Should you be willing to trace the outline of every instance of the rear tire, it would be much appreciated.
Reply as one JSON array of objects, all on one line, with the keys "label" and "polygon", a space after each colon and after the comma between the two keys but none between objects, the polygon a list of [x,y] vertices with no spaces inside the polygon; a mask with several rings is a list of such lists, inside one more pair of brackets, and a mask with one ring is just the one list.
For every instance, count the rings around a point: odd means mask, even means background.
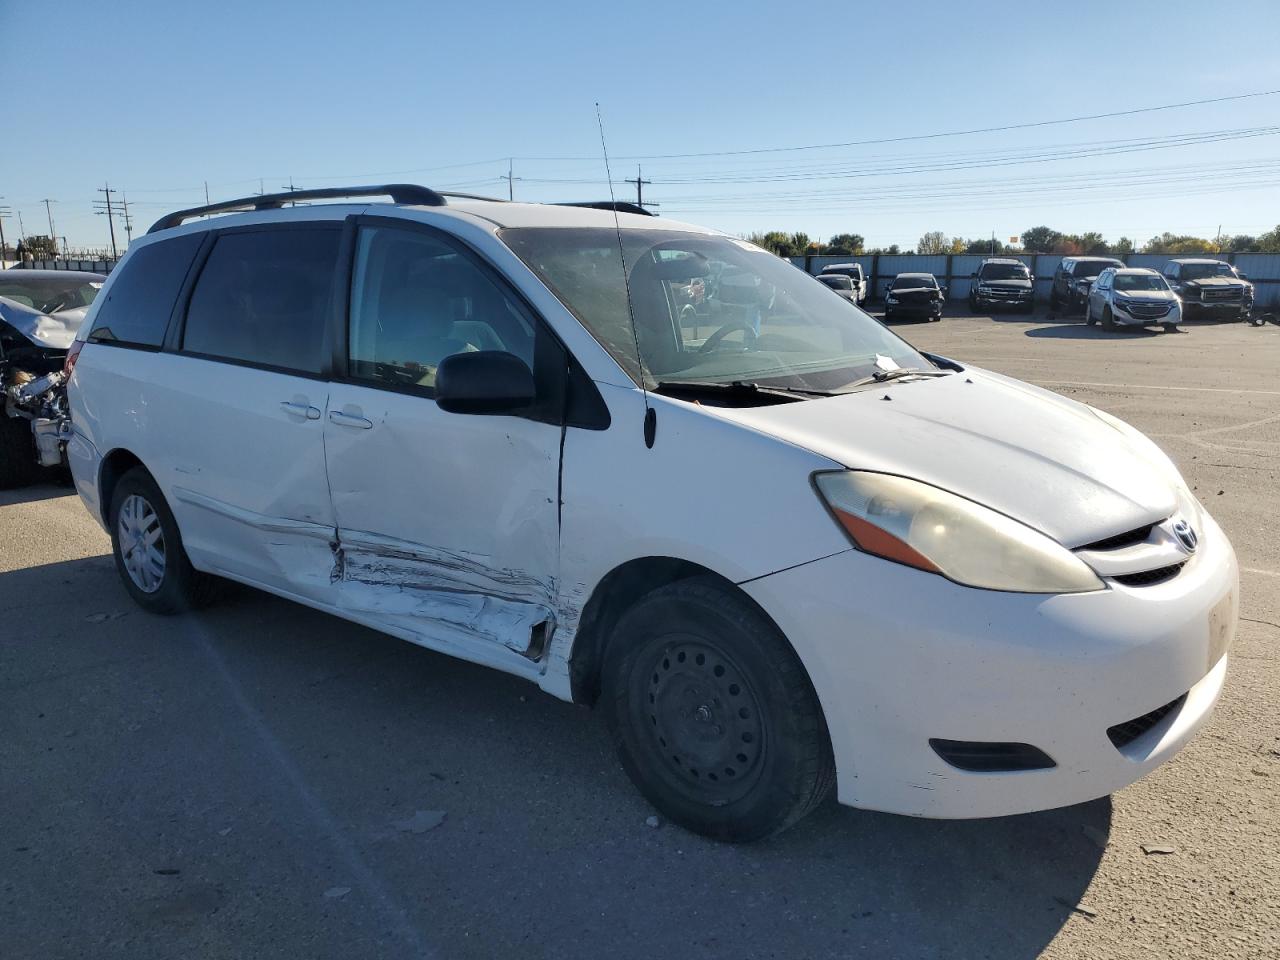
[{"label": "rear tire", "polygon": [[26,486],[35,482],[40,477],[40,468],[37,461],[35,444],[30,422],[21,417],[9,417],[4,411],[2,402],[0,402],[0,489],[12,489]]},{"label": "rear tire", "polygon": [[205,606],[215,598],[219,584],[218,579],[195,570],[187,557],[176,521],[155,481],[143,467],[134,467],[120,479],[114,490],[109,515],[114,561],[124,586],[136,603],[155,614],[173,614]]},{"label": "rear tire", "polygon": [[805,669],[787,642],[757,608],[710,577],[695,577],[656,589],[639,600],[621,617],[606,653],[603,678],[608,719],[622,765],[643,795],[668,819],[695,832],[723,840],[745,843],[775,834],[804,817],[826,797],[835,781],[834,761],[823,714]]}]

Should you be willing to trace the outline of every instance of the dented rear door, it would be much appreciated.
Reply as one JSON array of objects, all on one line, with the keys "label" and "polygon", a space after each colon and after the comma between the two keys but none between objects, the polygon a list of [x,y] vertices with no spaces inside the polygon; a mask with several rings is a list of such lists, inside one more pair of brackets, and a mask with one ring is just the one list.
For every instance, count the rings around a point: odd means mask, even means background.
[{"label": "dented rear door", "polygon": [[501,664],[516,657],[536,658],[542,640],[553,628],[558,562],[558,496],[562,426],[540,408],[527,417],[458,415],[440,411],[434,400],[434,374],[440,361],[452,353],[482,349],[510,351],[534,369],[542,335],[537,320],[490,267],[442,232],[401,221],[359,217],[354,249],[344,377],[332,384],[324,431],[328,478],[337,524],[332,581],[334,602],[358,618],[383,624],[424,643],[478,661]]}]

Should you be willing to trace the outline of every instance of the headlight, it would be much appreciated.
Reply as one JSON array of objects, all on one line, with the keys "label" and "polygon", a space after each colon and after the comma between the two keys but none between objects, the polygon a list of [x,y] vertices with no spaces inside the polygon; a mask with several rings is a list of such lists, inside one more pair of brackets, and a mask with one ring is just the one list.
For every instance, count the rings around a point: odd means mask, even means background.
[{"label": "headlight", "polygon": [[853,471],[835,471],[815,474],[816,488],[856,547],[874,555],[946,577],[961,584],[984,589],[1031,593],[1074,593],[1101,589],[1104,585],[1087,565],[1058,543],[1038,531],[993,510],[931,485],[894,475]]},{"label": "headlight", "polygon": [[898,301],[898,297],[891,295],[886,297],[886,302],[890,304],[896,304]]}]

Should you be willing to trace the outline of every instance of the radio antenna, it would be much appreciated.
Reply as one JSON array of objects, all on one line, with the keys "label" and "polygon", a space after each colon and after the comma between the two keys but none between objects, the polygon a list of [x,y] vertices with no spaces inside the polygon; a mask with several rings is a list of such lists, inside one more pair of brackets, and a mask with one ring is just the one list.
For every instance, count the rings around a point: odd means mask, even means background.
[{"label": "radio antenna", "polygon": [[638,340],[638,331],[636,325],[634,307],[631,295],[623,241],[611,174],[600,105],[598,100],[595,105],[610,198],[610,205],[613,212],[616,233],[629,318],[633,335],[642,393],[644,398],[645,414],[643,428],[645,442],[648,449],[653,447],[656,434],[656,412],[650,404],[646,385],[643,360]]}]

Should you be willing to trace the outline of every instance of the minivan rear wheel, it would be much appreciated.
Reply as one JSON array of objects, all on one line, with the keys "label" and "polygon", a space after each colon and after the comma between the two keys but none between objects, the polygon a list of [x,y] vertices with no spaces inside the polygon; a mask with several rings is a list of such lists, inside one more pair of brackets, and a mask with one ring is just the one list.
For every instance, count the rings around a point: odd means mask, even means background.
[{"label": "minivan rear wheel", "polygon": [[756,607],[713,579],[698,577],[659,588],[642,598],[621,617],[607,650],[603,677],[609,724],[624,768],[641,792],[667,819],[696,832],[722,840],[751,841],[777,833],[806,815],[825,798],[834,782],[834,762],[825,722],[810,680],[791,647]]},{"label": "minivan rear wheel", "polygon": [[116,568],[127,591],[140,606],[154,613],[172,614],[206,605],[215,596],[218,580],[195,570],[187,557],[175,519],[155,481],[145,469],[136,466],[121,478],[114,489],[109,515],[109,524]]}]

